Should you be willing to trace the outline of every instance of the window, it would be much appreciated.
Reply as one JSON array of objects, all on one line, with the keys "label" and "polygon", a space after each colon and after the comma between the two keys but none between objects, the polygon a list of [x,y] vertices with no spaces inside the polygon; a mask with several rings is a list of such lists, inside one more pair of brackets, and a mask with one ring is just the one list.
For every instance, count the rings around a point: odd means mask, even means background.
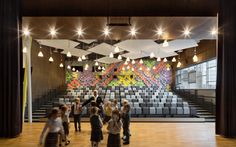
[{"label": "window", "polygon": [[185,68],[181,69],[176,72],[176,87],[182,89],[215,89],[216,85],[217,65],[216,59],[215,59],[208,61],[195,65]]}]

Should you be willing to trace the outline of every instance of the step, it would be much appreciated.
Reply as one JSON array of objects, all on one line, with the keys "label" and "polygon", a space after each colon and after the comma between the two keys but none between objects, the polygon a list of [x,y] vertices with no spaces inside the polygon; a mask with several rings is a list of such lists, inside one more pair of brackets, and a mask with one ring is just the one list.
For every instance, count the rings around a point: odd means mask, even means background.
[{"label": "step", "polygon": [[44,112],[33,112],[32,115],[46,115],[46,113]]},{"label": "step", "polygon": [[213,115],[198,115],[198,117],[203,118],[215,118],[215,116]]},{"label": "step", "polygon": [[33,111],[35,112],[46,112],[46,110],[42,109],[38,109],[38,110]]},{"label": "step", "polygon": [[201,109],[199,109],[195,111],[199,112],[209,112],[207,110]]},{"label": "step", "polygon": [[197,115],[213,115],[211,113],[207,112],[197,112]]}]

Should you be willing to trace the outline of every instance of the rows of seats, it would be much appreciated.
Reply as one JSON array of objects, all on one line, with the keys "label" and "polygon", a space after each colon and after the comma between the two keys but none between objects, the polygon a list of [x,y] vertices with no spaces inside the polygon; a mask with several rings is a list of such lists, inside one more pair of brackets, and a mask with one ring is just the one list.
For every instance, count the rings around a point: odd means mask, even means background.
[{"label": "rows of seats", "polygon": [[[131,114],[134,116],[191,116],[196,116],[196,108],[189,107],[188,103],[184,101],[172,92],[166,90],[160,87],[133,86],[123,87],[113,86],[115,87],[97,87],[100,98],[101,96],[105,101],[109,100],[112,101],[116,98],[118,101],[119,108],[121,105],[122,99],[128,100],[131,106]],[[87,99],[88,99],[92,96],[94,87],[80,87],[72,90],[67,90],[67,93],[59,97],[59,103],[72,104],[75,98],[80,97],[82,103]],[[83,114],[88,114],[88,109],[87,107],[83,109]]]}]

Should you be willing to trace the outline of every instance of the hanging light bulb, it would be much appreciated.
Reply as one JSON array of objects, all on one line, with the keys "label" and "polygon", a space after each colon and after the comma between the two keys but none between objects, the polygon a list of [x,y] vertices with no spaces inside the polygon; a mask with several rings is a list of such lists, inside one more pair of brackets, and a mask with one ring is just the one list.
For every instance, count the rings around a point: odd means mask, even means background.
[{"label": "hanging light bulb", "polygon": [[150,71],[150,68],[148,66],[147,71]]},{"label": "hanging light bulb", "polygon": [[86,60],[86,59],[85,55],[82,55],[82,60]]},{"label": "hanging light bulb", "polygon": [[121,52],[120,51],[119,47],[116,46],[114,50],[115,53]]},{"label": "hanging light bulb", "polygon": [[135,64],[135,60],[132,60],[132,64]]},{"label": "hanging light bulb", "polygon": [[38,57],[43,57],[43,54],[41,50],[38,54]]},{"label": "hanging light bulb", "polygon": [[176,58],[174,56],[172,59],[172,62],[176,62]]},{"label": "hanging light bulb", "polygon": [[134,71],[134,68],[130,69],[133,71]]},{"label": "hanging light bulb", "polygon": [[76,70],[77,73],[80,71]]},{"label": "hanging light bulb", "polygon": [[109,56],[111,58],[115,57],[114,56],[112,52],[111,52]]},{"label": "hanging light bulb", "polygon": [[123,72],[125,69],[125,67],[122,67]]},{"label": "hanging light bulb", "polygon": [[154,65],[153,69],[155,70],[156,68]]},{"label": "hanging light bulb", "polygon": [[75,68],[73,66],[72,71],[75,71]]},{"label": "hanging light bulb", "polygon": [[98,66],[99,65],[97,61],[95,62],[95,66]]},{"label": "hanging light bulb", "polygon": [[128,62],[130,62],[130,58],[128,56],[126,60]]},{"label": "hanging light bulb", "polygon": [[105,67],[102,67],[102,70],[105,70]]},{"label": "hanging light bulb", "polygon": [[153,53],[154,52],[150,53],[150,58],[152,58],[156,55]]},{"label": "hanging light bulb", "polygon": [[64,67],[63,63],[60,63],[59,67],[62,67],[60,68]]},{"label": "hanging light bulb", "polygon": [[117,59],[120,60],[122,60],[122,58],[120,54]]},{"label": "hanging light bulb", "polygon": [[99,65],[98,70],[101,70],[101,66],[100,67]]},{"label": "hanging light bulb", "polygon": [[90,66],[87,64],[86,63],[85,68],[88,68]]},{"label": "hanging light bulb", "polygon": [[181,66],[181,62],[180,61],[177,63],[177,67],[180,67]]},{"label": "hanging light bulb", "polygon": [[158,56],[157,61],[160,62],[161,60],[160,56],[159,58]]},{"label": "hanging light bulb", "polygon": [[198,62],[198,58],[196,54],[196,47],[194,50],[193,62]]},{"label": "hanging light bulb", "polygon": [[27,53],[27,48],[25,46],[22,51],[24,52],[22,53]]},{"label": "hanging light bulb", "polygon": [[140,67],[139,70],[142,70],[142,67]]},{"label": "hanging light bulb", "polygon": [[124,64],[127,65],[128,65],[128,62],[126,60]]},{"label": "hanging light bulb", "polygon": [[70,52],[68,50],[67,55],[67,57],[71,57],[72,56]]},{"label": "hanging light bulb", "polygon": [[49,62],[53,62],[54,61],[52,57],[53,56],[51,56],[50,55]]},{"label": "hanging light bulb", "polygon": [[198,58],[197,55],[194,55],[193,58],[193,62],[198,62]]},{"label": "hanging light bulb", "polygon": [[82,60],[80,56],[78,59],[78,62],[81,62]]},{"label": "hanging light bulb", "polygon": [[170,69],[170,67],[167,67],[167,71],[171,70]]},{"label": "hanging light bulb", "polygon": [[141,58],[139,62],[141,64],[143,64],[143,60]]},{"label": "hanging light bulb", "polygon": [[130,69],[130,66],[127,66],[127,69]]},{"label": "hanging light bulb", "polygon": [[169,42],[168,44],[167,40],[164,40],[163,45],[161,46],[166,47],[170,46],[169,45]]},{"label": "hanging light bulb", "polygon": [[71,69],[71,66],[69,65],[68,64],[67,69]]},{"label": "hanging light bulb", "polygon": [[167,62],[168,61],[167,58],[163,58],[165,59],[162,61]]}]

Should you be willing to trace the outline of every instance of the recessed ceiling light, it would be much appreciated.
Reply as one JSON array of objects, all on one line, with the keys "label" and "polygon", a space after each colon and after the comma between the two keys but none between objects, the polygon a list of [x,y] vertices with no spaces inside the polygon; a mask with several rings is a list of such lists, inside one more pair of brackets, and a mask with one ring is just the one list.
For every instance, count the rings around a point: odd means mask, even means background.
[{"label": "recessed ceiling light", "polygon": [[137,32],[135,28],[136,27],[132,27],[130,30],[130,34],[131,36],[135,36]]},{"label": "recessed ceiling light", "polygon": [[110,29],[107,27],[105,27],[103,31],[103,33],[105,36],[109,36],[110,32]]},{"label": "recessed ceiling light", "polygon": [[23,30],[23,34],[26,36],[30,36],[30,32],[28,28],[24,28]]},{"label": "recessed ceiling light", "polygon": [[163,35],[163,32],[162,28],[158,28],[156,32],[157,35],[159,36]]},{"label": "recessed ceiling light", "polygon": [[80,37],[83,36],[84,33],[82,28],[78,28],[76,32],[78,33],[76,34]]},{"label": "recessed ceiling light", "polygon": [[56,29],[54,27],[50,28],[50,32],[49,30],[51,37],[55,37],[57,33]]},{"label": "recessed ceiling light", "polygon": [[218,34],[218,30],[215,28],[214,27],[211,31],[211,35],[217,35]]},{"label": "recessed ceiling light", "polygon": [[191,33],[189,27],[185,27],[187,28],[184,28],[183,35],[186,37],[190,36]]}]

